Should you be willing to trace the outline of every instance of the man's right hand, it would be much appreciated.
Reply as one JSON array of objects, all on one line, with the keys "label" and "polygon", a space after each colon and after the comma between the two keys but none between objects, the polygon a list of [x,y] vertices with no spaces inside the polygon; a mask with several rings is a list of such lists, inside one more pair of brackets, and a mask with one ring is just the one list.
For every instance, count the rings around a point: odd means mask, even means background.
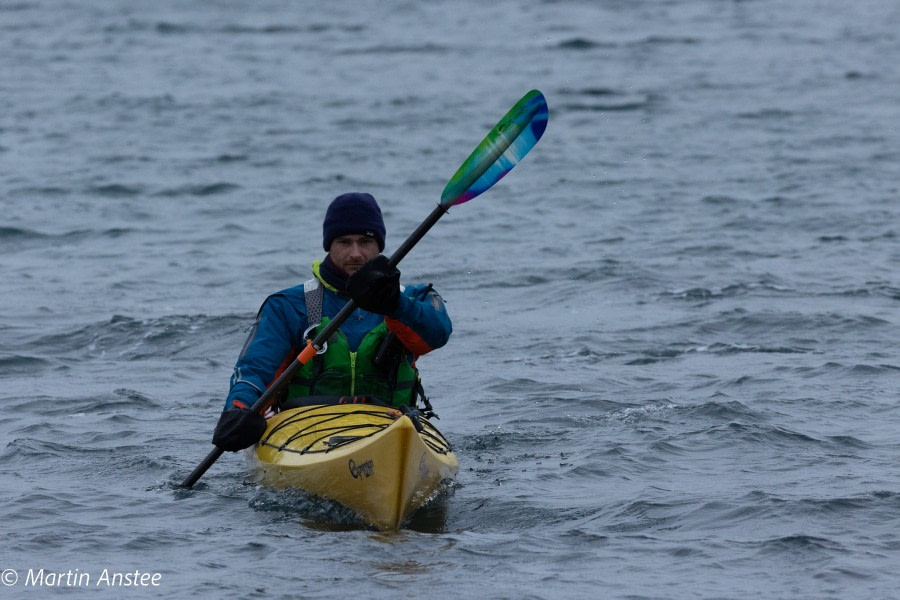
[{"label": "man's right hand", "polygon": [[384,315],[390,314],[396,309],[400,301],[400,271],[389,265],[389,259],[383,255],[378,255],[365,263],[347,279],[347,290],[359,307],[369,312]]},{"label": "man's right hand", "polygon": [[247,448],[257,443],[261,438],[266,428],[266,419],[260,415],[246,408],[233,408],[222,412],[213,435],[213,444],[225,451],[233,452]]}]

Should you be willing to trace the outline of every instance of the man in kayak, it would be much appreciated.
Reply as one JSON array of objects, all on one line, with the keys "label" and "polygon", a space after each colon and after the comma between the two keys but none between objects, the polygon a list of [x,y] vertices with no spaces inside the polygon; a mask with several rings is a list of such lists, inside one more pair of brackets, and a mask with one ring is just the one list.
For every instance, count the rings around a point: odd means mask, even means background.
[{"label": "man in kayak", "polygon": [[265,418],[249,410],[264,391],[294,360],[301,348],[352,298],[359,308],[344,322],[328,342],[326,351],[304,365],[291,381],[280,401],[282,407],[301,404],[308,396],[372,396],[393,406],[413,405],[421,389],[415,363],[416,358],[446,344],[453,328],[441,298],[427,286],[400,286],[400,273],[383,254],[386,231],[380,208],[370,193],[348,193],[337,197],[328,207],[323,225],[324,260],[313,262],[313,278],[305,283],[270,295],[264,302],[237,361],[226,402],[214,434],[213,443],[225,451],[237,451],[257,443],[266,429]]}]

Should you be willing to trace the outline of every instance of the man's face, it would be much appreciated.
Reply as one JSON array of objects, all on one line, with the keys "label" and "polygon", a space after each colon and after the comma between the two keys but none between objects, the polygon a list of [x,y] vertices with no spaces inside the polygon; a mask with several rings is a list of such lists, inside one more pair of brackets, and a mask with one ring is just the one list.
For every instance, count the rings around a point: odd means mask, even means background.
[{"label": "man's face", "polygon": [[329,249],[329,254],[333,263],[348,275],[355,273],[365,262],[379,254],[378,244],[375,238],[363,235],[347,235],[337,237],[333,240]]}]

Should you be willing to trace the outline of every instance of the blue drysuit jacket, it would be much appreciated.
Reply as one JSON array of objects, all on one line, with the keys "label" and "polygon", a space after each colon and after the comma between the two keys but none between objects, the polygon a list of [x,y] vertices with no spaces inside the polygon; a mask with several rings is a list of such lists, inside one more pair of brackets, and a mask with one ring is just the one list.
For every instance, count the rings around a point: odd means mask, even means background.
[{"label": "blue drysuit jacket", "polygon": [[[274,380],[279,372],[292,362],[305,343],[302,336],[309,326],[303,284],[274,293],[264,301],[237,361],[231,379],[231,387],[225,403],[225,411],[233,407],[250,407]],[[366,334],[383,320],[415,358],[445,345],[452,331],[452,324],[440,296],[432,291],[424,300],[420,300],[425,286],[418,285],[405,287],[396,311],[384,316],[358,309],[339,327],[348,340],[351,351],[355,351]],[[325,287],[323,300],[322,315],[333,318],[344,306],[350,298]]]}]

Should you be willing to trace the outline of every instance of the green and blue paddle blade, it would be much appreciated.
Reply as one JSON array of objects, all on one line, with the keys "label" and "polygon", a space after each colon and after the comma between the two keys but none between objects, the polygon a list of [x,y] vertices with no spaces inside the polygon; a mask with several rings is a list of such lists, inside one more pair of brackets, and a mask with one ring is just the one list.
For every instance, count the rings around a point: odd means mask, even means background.
[{"label": "green and blue paddle blade", "polygon": [[545,131],[548,120],[548,107],[542,92],[533,89],[525,95],[500,121],[484,139],[461,166],[450,180],[443,191],[440,204],[445,208],[467,202],[487,190],[503,177],[534,147]]}]

